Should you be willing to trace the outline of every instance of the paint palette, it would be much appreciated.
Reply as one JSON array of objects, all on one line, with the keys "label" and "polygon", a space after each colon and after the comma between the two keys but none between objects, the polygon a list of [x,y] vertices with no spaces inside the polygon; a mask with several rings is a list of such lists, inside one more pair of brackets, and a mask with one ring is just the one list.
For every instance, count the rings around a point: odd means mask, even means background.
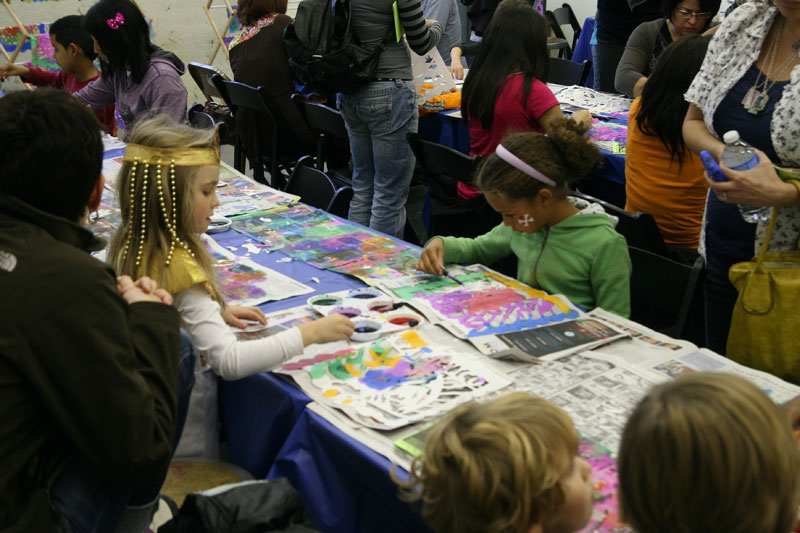
[{"label": "paint palette", "polygon": [[366,287],[351,290],[312,296],[307,303],[318,313],[324,316],[335,314],[345,315],[355,323],[355,332],[351,339],[357,342],[366,342],[374,340],[387,334],[415,327],[422,323],[424,319],[421,315],[405,307],[400,300],[394,300],[378,289]]}]

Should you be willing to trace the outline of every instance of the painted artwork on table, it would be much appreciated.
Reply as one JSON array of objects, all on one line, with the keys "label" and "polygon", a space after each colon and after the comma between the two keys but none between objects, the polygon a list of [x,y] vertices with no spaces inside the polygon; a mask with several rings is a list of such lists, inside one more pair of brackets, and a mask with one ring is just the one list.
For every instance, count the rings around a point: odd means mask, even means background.
[{"label": "painted artwork on table", "polygon": [[252,260],[236,256],[207,236],[202,236],[203,243],[215,261],[216,282],[219,290],[228,304],[246,306],[252,306],[271,301],[280,300],[313,292],[313,289],[280,273],[256,263]]},{"label": "painted artwork on table", "polygon": [[592,129],[587,134],[589,141],[594,145],[600,148],[614,152],[615,145],[625,147],[627,139],[627,125],[601,121],[594,119]]},{"label": "painted artwork on table", "polygon": [[299,201],[299,196],[285,193],[254,182],[236,174],[229,175],[228,170],[223,167],[220,173],[220,181],[216,191],[220,204],[215,210],[215,214],[222,216],[229,216],[252,212],[273,212],[283,210]]},{"label": "painted artwork on table", "polygon": [[333,217],[321,210],[298,204],[281,213],[251,213],[245,216],[235,218],[233,224],[234,229],[262,242],[271,250],[279,250],[294,259],[303,261],[313,266],[359,277],[369,284],[373,278],[395,278],[414,272],[413,265],[418,258],[418,252],[410,246]]},{"label": "painted artwork on table", "polygon": [[518,331],[578,317],[580,313],[562,296],[551,295],[479,265],[472,265],[466,267],[452,266],[449,271],[450,277],[440,277],[421,273],[393,280],[379,280],[376,285],[388,293],[408,302],[434,323],[438,323],[460,338],[473,337]]},{"label": "painted artwork on table", "polygon": [[375,429],[390,430],[443,414],[461,403],[498,390],[510,384],[510,379],[486,366],[477,358],[442,352],[433,348],[413,329],[370,343],[350,346],[337,350],[310,355],[300,355],[284,363],[279,372],[292,374],[300,387],[315,400],[341,410],[358,423]]},{"label": "painted artwork on table", "polygon": [[607,449],[582,436],[579,441],[579,449],[578,454],[591,465],[594,485],[594,507],[592,516],[586,527],[580,531],[587,533],[633,533],[633,529],[620,521],[617,495],[618,479],[617,464]]}]

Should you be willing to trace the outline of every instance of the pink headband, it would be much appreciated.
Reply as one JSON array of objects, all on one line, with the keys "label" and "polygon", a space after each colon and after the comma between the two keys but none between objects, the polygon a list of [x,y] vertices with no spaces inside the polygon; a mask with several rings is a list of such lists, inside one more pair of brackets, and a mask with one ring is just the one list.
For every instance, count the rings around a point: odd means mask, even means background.
[{"label": "pink headband", "polygon": [[106,20],[106,23],[111,29],[115,30],[119,29],[119,27],[123,25],[125,21],[124,16],[118,11],[114,17]]},{"label": "pink headband", "polygon": [[549,178],[528,164],[523,161],[512,153],[501,144],[496,147],[496,154],[504,161],[531,177],[543,183],[552,187],[557,187],[555,181]]}]

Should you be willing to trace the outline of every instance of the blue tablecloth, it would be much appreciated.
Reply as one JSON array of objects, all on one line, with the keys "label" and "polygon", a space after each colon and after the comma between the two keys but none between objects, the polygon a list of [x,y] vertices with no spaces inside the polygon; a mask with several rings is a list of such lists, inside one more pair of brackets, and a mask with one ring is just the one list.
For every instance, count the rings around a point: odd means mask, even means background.
[{"label": "blue tablecloth", "polygon": [[[345,435],[330,423],[315,413],[306,410],[301,413],[269,473],[269,478],[286,477],[301,494],[316,525],[323,531],[355,533],[389,533],[430,532],[420,515],[418,507],[400,500],[398,489],[388,474],[392,467],[389,460],[357,441]],[[400,479],[408,479],[405,471],[396,468],[396,473]]]},{"label": "blue tablecloth", "polygon": [[[584,23],[571,60],[579,63],[585,60],[593,61],[590,43],[592,34],[594,29],[595,21],[594,17],[587,17]],[[584,86],[589,87],[593,87],[593,69],[591,69]]]}]

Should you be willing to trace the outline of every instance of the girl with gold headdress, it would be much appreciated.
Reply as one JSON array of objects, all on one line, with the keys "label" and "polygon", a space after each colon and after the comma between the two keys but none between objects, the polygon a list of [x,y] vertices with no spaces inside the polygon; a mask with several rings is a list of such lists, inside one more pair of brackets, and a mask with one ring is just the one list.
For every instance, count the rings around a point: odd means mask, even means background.
[{"label": "girl with gold headdress", "polygon": [[[209,369],[224,379],[237,379],[273,369],[286,359],[301,353],[306,345],[346,339],[354,332],[353,322],[341,315],[329,316],[265,338],[249,341],[238,341],[227,325],[244,327],[243,319],[267,323],[259,308],[227,306],[215,284],[212,259],[197,236],[207,230],[213,210],[219,203],[216,196],[219,168],[219,148],[215,132],[175,124],[166,114],[137,122],[132,132],[117,182],[117,189],[122,221],[110,245],[109,261],[119,275],[149,275],[174,296],[174,304],[181,316],[181,325],[188,333],[201,357],[202,371]],[[184,435],[192,432],[193,413],[204,412],[194,395]],[[216,442],[207,436],[205,450],[214,450]],[[202,379],[206,386],[214,379]]]}]

